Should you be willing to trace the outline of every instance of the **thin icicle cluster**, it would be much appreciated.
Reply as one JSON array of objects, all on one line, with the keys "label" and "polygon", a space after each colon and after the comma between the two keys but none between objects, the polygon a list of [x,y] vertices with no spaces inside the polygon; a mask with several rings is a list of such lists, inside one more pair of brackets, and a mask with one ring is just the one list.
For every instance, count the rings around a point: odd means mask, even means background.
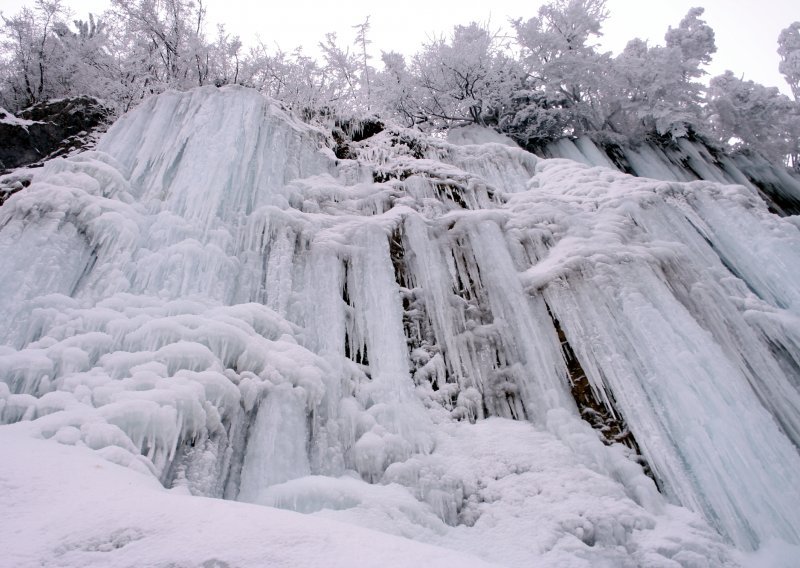
[{"label": "thin icicle cluster", "polygon": [[[287,508],[332,517],[476,554],[509,565],[584,563],[588,565],[733,565],[737,556],[708,525],[742,549],[752,549],[771,538],[800,543],[798,482],[800,430],[798,282],[800,233],[792,223],[773,217],[749,189],[708,183],[655,182],[565,160],[544,160],[499,143],[459,146],[390,128],[348,146],[348,160],[336,160],[325,132],[300,123],[252,91],[209,88],[154,97],[113,126],[94,152],[52,162],[0,210],[1,299],[0,422],[29,421],[39,436],[94,449],[112,461],[154,474],[166,487],[185,486],[193,493]],[[605,440],[584,418],[593,412],[632,447]],[[646,463],[660,488],[642,470]]]}]

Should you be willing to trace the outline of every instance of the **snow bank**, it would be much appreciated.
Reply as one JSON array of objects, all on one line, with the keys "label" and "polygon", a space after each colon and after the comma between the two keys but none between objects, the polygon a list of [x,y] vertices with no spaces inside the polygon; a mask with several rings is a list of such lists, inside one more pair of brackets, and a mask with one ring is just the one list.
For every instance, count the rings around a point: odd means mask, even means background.
[{"label": "snow bank", "polygon": [[31,439],[22,429],[3,428],[0,433],[4,464],[0,472],[0,504],[4,512],[0,524],[0,542],[4,565],[25,568],[37,566],[83,567],[131,566],[254,567],[298,567],[459,566],[480,568],[494,566],[473,556],[356,527],[286,511],[240,503],[189,496],[179,490],[166,491],[152,479],[78,449]]}]

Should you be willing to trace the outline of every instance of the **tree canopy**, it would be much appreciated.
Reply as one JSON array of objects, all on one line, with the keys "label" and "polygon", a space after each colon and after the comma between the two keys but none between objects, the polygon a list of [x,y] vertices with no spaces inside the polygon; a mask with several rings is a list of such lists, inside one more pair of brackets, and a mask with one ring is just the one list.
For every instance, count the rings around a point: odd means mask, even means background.
[{"label": "tree canopy", "polygon": [[508,32],[475,22],[456,26],[450,33],[429,39],[411,57],[389,52],[374,53],[369,20],[353,25],[346,40],[331,32],[319,42],[320,58],[298,50],[287,52],[260,43],[246,48],[241,39],[221,25],[209,34],[204,0],[111,0],[111,9],[104,14],[70,21],[61,0],[36,0],[15,15],[2,14],[0,30],[0,105],[14,112],[42,100],[84,94],[103,99],[118,112],[127,111],[145,97],[169,89],[187,89],[195,86],[237,84],[256,88],[306,117],[338,115],[356,117],[372,114],[417,128],[437,131],[470,122],[492,127],[532,149],[564,136],[586,135],[595,139],[634,143],[654,138],[665,139],[693,136],[740,151],[754,151],[798,169],[800,124],[800,22],[791,23],[777,38],[781,69],[794,97],[737,77],[732,71],[706,81],[706,68],[716,50],[714,32],[703,18],[704,8],[692,8],[676,26],[666,28],[663,45],[651,45],[635,37],[618,56],[600,50],[597,43],[609,14],[604,0],[554,0],[542,6],[533,18],[511,20]]}]

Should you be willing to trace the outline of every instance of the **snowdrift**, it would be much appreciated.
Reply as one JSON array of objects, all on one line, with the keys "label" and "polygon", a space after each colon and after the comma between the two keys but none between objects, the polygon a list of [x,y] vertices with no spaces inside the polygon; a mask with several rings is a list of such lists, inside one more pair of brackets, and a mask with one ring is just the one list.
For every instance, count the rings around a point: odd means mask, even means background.
[{"label": "snowdrift", "polygon": [[[0,209],[0,319],[0,458],[3,508],[24,513],[25,523],[3,515],[0,546],[15,565],[131,565],[244,566],[283,565],[418,565],[429,554],[429,565],[582,566],[735,566],[746,559],[742,553],[776,546],[790,557],[800,542],[800,319],[800,234],[795,219],[774,217],[751,187],[702,182],[655,181],[562,159],[545,160],[503,143],[456,145],[392,127],[347,146],[349,159],[336,159],[330,132],[300,122],[257,93],[240,88],[202,89],[153,97],[114,124],[94,151],[51,161]],[[174,533],[196,545],[173,550],[165,539],[151,538],[147,557],[138,544],[163,522],[203,526],[196,534]],[[249,519],[224,542],[202,536],[234,518]],[[347,537],[358,548],[369,538],[352,524],[383,532],[359,556],[339,541]],[[104,509],[112,495],[134,486],[137,496]],[[79,503],[65,524],[40,520]],[[78,483],[78,470],[105,469]],[[406,550],[395,536],[422,541]],[[56,492],[62,463],[69,480]],[[263,507],[305,512],[315,520]],[[263,541],[244,535],[263,526]],[[137,512],[126,525],[119,520],[130,508]]]}]

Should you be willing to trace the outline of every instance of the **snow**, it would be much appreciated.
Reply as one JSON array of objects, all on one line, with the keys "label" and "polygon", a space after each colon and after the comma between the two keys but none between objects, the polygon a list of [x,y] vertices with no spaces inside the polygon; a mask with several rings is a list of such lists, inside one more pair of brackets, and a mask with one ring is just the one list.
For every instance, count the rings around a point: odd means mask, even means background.
[{"label": "snow", "polygon": [[151,477],[114,464],[78,448],[31,439],[22,428],[3,428],[0,432],[0,445],[3,449],[4,466],[0,469],[0,502],[3,512],[0,535],[4,566],[24,568],[39,566],[130,566],[265,567],[360,566],[442,566],[489,567],[494,565],[469,555],[315,517],[277,509],[187,495],[181,490],[165,490]]},{"label": "snow", "polygon": [[800,557],[800,547],[788,544],[782,541],[768,541],[761,549],[756,552],[746,555],[743,565],[746,568],[790,568],[796,565],[798,557]]},{"label": "snow", "polygon": [[519,147],[512,139],[505,135],[499,133],[493,129],[475,124],[468,125],[450,129],[447,133],[447,141],[452,144],[461,146],[468,145],[497,144],[501,144],[512,147]]},{"label": "snow", "polygon": [[[17,565],[265,565],[373,565],[380,555],[382,565],[625,566],[733,566],[787,557],[800,543],[800,497],[797,493],[800,435],[800,299],[798,291],[800,232],[794,223],[771,215],[752,187],[634,178],[610,169],[586,140],[570,147],[584,161],[547,160],[476,134],[454,144],[393,127],[350,146],[351,160],[335,160],[325,128],[305,125],[253,91],[231,87],[159,95],[117,121],[92,152],[48,162],[26,190],[13,195],[0,209],[0,318],[0,457],[4,508],[14,513],[0,516],[0,543]],[[592,398],[631,432],[637,447],[610,444],[581,417],[595,410],[577,405],[566,342],[583,370]],[[640,153],[641,167],[670,170],[661,159]]]},{"label": "snow", "polygon": [[0,124],[6,124],[14,126],[21,126],[27,130],[27,127],[33,124],[41,124],[41,122],[24,119],[15,116],[4,108],[0,107]]}]

